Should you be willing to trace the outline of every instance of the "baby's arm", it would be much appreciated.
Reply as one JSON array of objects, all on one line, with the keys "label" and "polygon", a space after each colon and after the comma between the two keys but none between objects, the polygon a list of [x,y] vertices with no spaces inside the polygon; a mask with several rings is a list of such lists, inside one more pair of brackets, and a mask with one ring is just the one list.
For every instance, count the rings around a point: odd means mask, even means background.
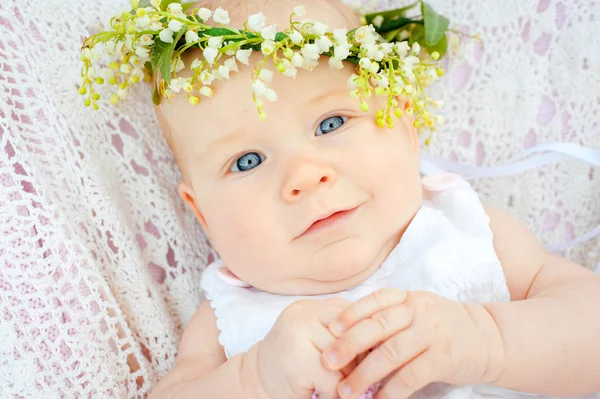
[{"label": "baby's arm", "polygon": [[243,365],[245,354],[239,355],[228,361],[218,340],[219,332],[216,326],[216,319],[208,301],[204,300],[184,330],[180,344],[175,368],[157,385],[150,396],[150,399],[183,399],[190,398],[199,399],[206,398],[215,399],[220,398],[227,399],[256,397],[249,394],[248,389],[252,390],[256,387],[244,387],[242,383],[255,378],[244,378],[244,369]]},{"label": "baby's arm", "polygon": [[507,213],[496,209],[486,208],[491,219],[490,226],[494,234],[494,246],[503,267],[511,297],[511,302],[488,303],[484,306],[494,320],[502,339],[504,358],[496,364],[498,376],[494,384],[520,391],[541,393],[558,396],[577,395],[600,390],[600,277],[581,266],[564,259],[549,254],[527,228]]}]

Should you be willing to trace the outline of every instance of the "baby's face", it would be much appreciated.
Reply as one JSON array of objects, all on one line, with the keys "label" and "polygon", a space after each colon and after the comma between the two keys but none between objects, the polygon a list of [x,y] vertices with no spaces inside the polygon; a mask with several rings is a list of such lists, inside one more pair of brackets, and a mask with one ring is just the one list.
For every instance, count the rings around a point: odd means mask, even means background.
[{"label": "baby's face", "polygon": [[[371,99],[369,112],[362,112],[358,100],[350,97],[346,82],[354,70],[350,64],[339,70],[330,70],[324,56],[320,65],[311,72],[299,70],[296,80],[275,72],[271,86],[277,93],[279,100],[265,105],[267,121],[260,121],[252,100],[250,68],[246,68],[215,86],[215,96],[192,107],[182,93],[162,110],[183,153],[180,159],[187,177],[180,187],[182,197],[195,213],[227,267],[242,280],[262,290],[275,293],[305,295],[331,293],[349,288],[364,280],[377,269],[396,244],[422,202],[416,135],[408,118],[397,120],[395,129],[377,128],[374,113],[385,104],[385,98]],[[256,56],[254,65],[263,58]]]}]

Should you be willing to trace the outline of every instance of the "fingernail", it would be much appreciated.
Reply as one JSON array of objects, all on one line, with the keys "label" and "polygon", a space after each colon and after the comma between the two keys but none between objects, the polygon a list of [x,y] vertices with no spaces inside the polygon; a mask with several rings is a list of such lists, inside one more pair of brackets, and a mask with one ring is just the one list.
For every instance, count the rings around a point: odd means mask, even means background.
[{"label": "fingernail", "polygon": [[340,363],[340,359],[338,353],[334,350],[328,350],[325,355],[327,360],[327,363],[333,368],[339,364]]},{"label": "fingernail", "polygon": [[351,396],[352,394],[352,389],[347,383],[343,382],[339,384],[338,389],[338,394],[339,394],[341,398],[347,398]]},{"label": "fingernail", "polygon": [[337,336],[341,335],[344,329],[344,324],[340,321],[335,321],[330,324],[330,330],[333,334]]}]

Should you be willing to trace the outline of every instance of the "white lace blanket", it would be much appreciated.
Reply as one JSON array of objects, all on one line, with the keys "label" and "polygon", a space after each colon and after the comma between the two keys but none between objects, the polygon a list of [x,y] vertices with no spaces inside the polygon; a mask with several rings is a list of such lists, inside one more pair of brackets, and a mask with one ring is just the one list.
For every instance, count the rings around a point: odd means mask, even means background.
[{"label": "white lace blanket", "polygon": [[[182,327],[200,302],[199,275],[211,254],[207,242],[175,193],[179,175],[155,121],[147,88],[132,94],[126,108],[103,107],[97,113],[83,107],[78,93],[79,49],[83,37],[95,32],[109,16],[129,5],[129,0],[92,0],[66,1],[2,0],[0,4],[0,398],[118,398],[142,396],[171,368]],[[494,165],[535,144],[566,141],[600,149],[600,39],[597,34],[600,0],[430,0],[434,7],[454,20],[456,28],[482,33],[484,46],[464,44],[461,52],[450,59],[448,77],[436,90],[446,102],[447,125],[430,146],[432,152],[470,165]],[[547,243],[566,241],[590,230],[600,222],[600,171],[573,160],[508,177],[478,181],[476,187],[487,202],[510,208]],[[566,251],[567,256],[590,267],[599,262],[598,238]],[[389,1],[381,6],[397,6],[408,2]]]}]

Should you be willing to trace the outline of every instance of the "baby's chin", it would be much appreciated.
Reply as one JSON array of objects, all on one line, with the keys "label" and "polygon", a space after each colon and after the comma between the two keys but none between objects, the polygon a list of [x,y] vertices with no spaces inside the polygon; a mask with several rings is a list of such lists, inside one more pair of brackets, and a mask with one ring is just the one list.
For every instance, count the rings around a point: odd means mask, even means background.
[{"label": "baby's chin", "polygon": [[332,294],[350,289],[366,280],[378,269],[397,243],[391,242],[387,245],[370,251],[365,248],[349,248],[327,258],[321,258],[309,268],[305,268],[306,273],[297,277],[283,280],[266,282],[262,284],[258,283],[253,286],[267,292],[283,295],[319,295]]}]

